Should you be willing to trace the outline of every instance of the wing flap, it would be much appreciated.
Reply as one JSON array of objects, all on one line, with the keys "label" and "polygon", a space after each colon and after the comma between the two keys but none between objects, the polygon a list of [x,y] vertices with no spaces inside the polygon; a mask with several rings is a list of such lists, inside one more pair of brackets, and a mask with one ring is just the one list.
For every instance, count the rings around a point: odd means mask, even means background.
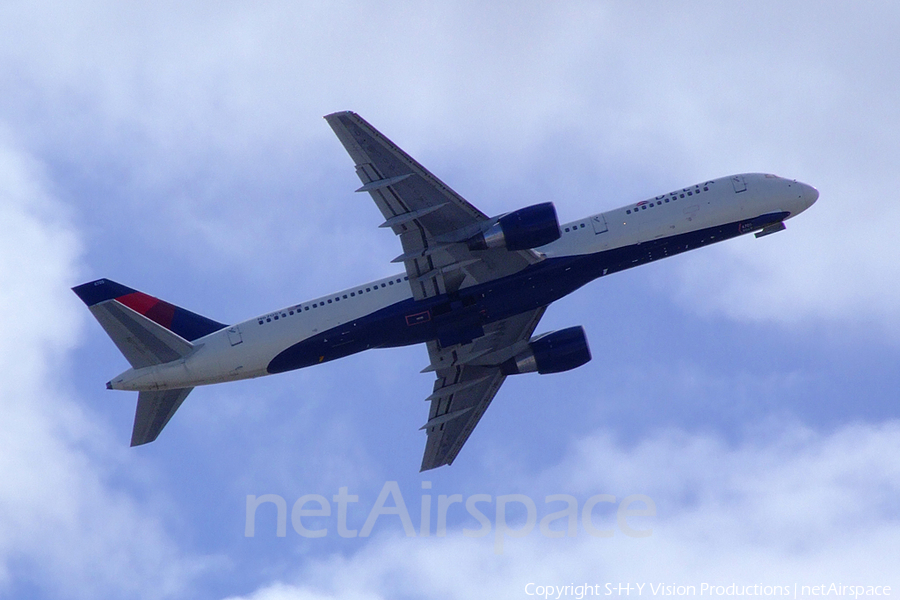
[{"label": "wing flap", "polygon": [[451,203],[452,207],[442,219],[421,218],[433,235],[449,232],[471,224],[487,217],[358,115],[348,111],[331,114],[325,118],[353,160],[364,187],[372,185],[368,190],[386,219],[431,206],[437,201]]},{"label": "wing flap", "polygon": [[447,201],[442,203],[417,210],[404,213],[395,216],[387,220],[378,227],[382,228],[396,228],[415,220],[443,207],[448,205]]},{"label": "wing flap", "polygon": [[437,378],[432,395],[427,399],[431,401],[428,423],[423,428],[428,434],[421,467],[423,471],[452,463],[475,428],[505,379],[497,362],[484,360],[491,356],[503,356],[529,339],[545,311],[544,307],[488,325],[485,329],[485,335],[467,344],[459,344],[444,348],[436,341],[427,343],[432,365],[427,369],[436,371]]},{"label": "wing flap", "polygon": [[396,184],[413,175],[411,172],[403,175],[372,181],[358,188],[355,192],[368,192],[376,190]]},{"label": "wing flap", "polygon": [[[359,116],[351,112],[338,112],[325,117],[355,163],[357,173],[363,185],[358,191],[368,191],[385,220],[381,227],[389,227],[399,236],[403,252],[394,261],[404,263],[414,297],[418,300],[456,291],[462,287],[495,279],[515,272],[539,260],[540,256],[533,251],[510,251],[500,248],[471,251],[464,241],[482,232],[493,221],[444,183]],[[460,263],[466,263],[457,269],[447,268]]]}]

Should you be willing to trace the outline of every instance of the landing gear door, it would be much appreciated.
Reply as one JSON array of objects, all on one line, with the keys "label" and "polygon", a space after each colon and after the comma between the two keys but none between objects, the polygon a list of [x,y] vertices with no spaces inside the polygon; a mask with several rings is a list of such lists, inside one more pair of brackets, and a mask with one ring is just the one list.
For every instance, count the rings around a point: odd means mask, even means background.
[{"label": "landing gear door", "polygon": [[608,231],[607,223],[603,214],[599,214],[591,217],[591,221],[595,234],[599,234],[604,233]]}]

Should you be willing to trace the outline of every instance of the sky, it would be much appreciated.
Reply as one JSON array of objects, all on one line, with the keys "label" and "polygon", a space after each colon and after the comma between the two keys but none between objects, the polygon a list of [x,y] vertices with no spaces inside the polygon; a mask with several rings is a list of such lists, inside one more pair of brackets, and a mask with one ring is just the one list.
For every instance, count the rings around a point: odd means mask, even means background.
[{"label": "sky", "polygon": [[[652,595],[652,586],[751,586],[758,595],[821,585],[900,586],[900,373],[900,263],[896,249],[900,66],[895,48],[900,8],[893,2],[357,2],[7,2],[0,4],[0,526],[0,598],[178,598],[264,600],[526,597],[554,586],[551,596],[576,597],[579,584],[605,595]],[[741,238],[604,278],[551,306],[537,331],[584,325],[593,354],[592,362],[566,374],[510,376],[453,466],[419,474],[431,379],[425,347],[371,351],[286,375],[195,389],[155,443],[128,448],[136,395],[103,389],[127,364],[69,287],[104,276],[228,324],[395,272],[399,245],[369,198],[360,194],[351,161],[321,116],[340,110],[355,110],[483,212],[495,215],[549,199],[565,222],[731,173],[770,172],[812,184],[821,198],[777,236]],[[279,534],[277,501],[285,501],[285,531]],[[441,532],[438,505],[453,497]]]}]

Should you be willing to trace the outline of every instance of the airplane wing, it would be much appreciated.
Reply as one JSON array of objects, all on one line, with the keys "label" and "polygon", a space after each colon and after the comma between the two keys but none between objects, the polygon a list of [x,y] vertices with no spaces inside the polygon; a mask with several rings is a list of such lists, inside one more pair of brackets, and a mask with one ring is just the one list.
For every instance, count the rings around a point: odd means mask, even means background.
[{"label": "airplane wing", "polygon": [[428,399],[431,403],[428,422],[421,428],[427,431],[426,447],[420,471],[451,464],[472,432],[505,379],[498,364],[523,350],[545,311],[543,307],[485,326],[485,335],[469,343],[441,348],[439,342],[433,341],[427,343],[431,364],[426,370],[435,370],[437,377],[433,393]]},{"label": "airplane wing", "polygon": [[[393,261],[404,263],[414,298],[420,300],[443,294],[452,294],[462,288],[510,275],[543,258],[533,250],[512,251],[505,248],[470,249],[467,240],[485,231],[494,221],[469,203],[359,116],[351,112],[338,112],[325,117],[356,165],[356,171],[363,185],[356,191],[369,193],[386,220],[380,227],[389,227],[399,236],[404,252]],[[467,343],[442,345],[436,340],[427,343],[431,364],[426,370],[435,371],[437,376],[426,426],[427,440],[421,471],[452,463],[492,400],[505,378],[498,364],[524,350],[544,311],[543,307],[485,326],[483,335]]]},{"label": "airplane wing", "polygon": [[512,251],[502,248],[471,251],[465,242],[482,231],[489,218],[456,193],[358,115],[351,112],[338,112],[325,117],[356,165],[356,171],[363,184],[357,191],[369,193],[386,220],[380,227],[389,227],[400,237],[403,253],[393,261],[404,263],[414,297],[418,300],[456,291],[462,287],[482,283],[516,272],[542,258],[533,250]]}]

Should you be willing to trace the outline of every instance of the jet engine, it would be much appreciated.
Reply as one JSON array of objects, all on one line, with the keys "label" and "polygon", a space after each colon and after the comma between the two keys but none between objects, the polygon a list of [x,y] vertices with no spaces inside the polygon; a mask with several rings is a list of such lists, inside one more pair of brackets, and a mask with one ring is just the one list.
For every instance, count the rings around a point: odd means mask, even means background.
[{"label": "jet engine", "polygon": [[507,214],[499,218],[492,226],[482,233],[469,240],[468,245],[471,250],[481,250],[489,248],[505,248],[509,250],[522,250],[534,248],[550,243],[558,239],[561,235],[555,208],[552,202],[547,202],[523,208]]},{"label": "jet engine", "polygon": [[591,360],[591,355],[583,327],[576,326],[565,329],[544,334],[531,339],[526,350],[519,354],[503,362],[500,366],[504,375],[509,375],[536,371],[541,374],[554,373],[570,370],[580,366]]}]

